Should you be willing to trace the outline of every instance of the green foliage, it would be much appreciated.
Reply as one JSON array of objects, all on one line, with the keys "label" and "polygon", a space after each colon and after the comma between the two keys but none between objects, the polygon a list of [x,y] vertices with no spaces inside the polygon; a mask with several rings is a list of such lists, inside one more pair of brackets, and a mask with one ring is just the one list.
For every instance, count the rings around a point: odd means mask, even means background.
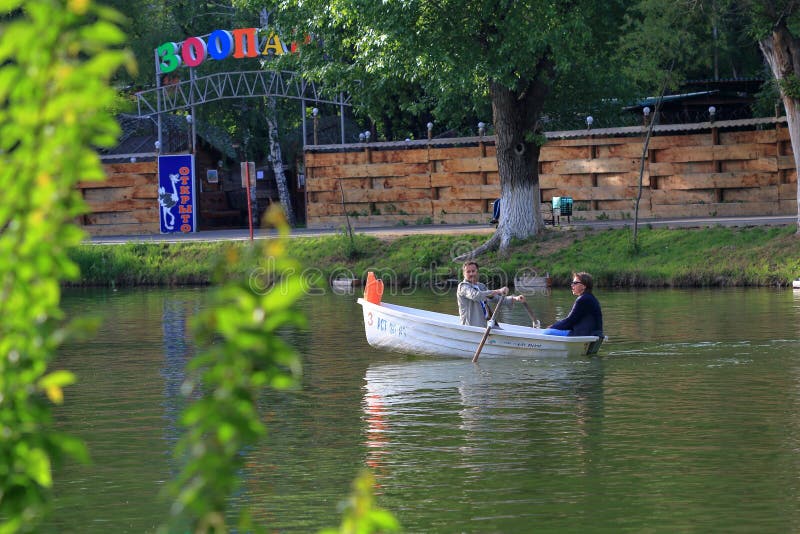
[{"label": "green foliage", "polygon": [[763,76],[763,61],[756,42],[748,34],[751,23],[749,6],[736,0],[678,0],[666,3],[655,0],[640,0],[631,5],[624,17],[623,31],[619,37],[619,50],[616,60],[623,68],[624,76],[651,94],[657,91],[667,76],[668,65],[674,66],[667,85],[674,90],[682,80],[714,78],[715,74],[721,78]]},{"label": "green foliage", "polygon": [[374,501],[373,488],[375,483],[373,475],[369,471],[365,471],[353,482],[353,493],[345,504],[342,523],[338,529],[325,529],[319,534],[369,534],[373,532],[387,533],[400,531],[400,524],[391,513],[376,506]]},{"label": "green foliage", "polygon": [[[169,490],[175,499],[170,531],[225,532],[229,530],[226,513],[228,499],[239,486],[246,448],[254,445],[266,432],[256,403],[265,388],[285,389],[296,386],[301,369],[298,354],[276,334],[280,329],[305,327],[305,318],[295,307],[297,301],[308,289],[296,263],[286,257],[285,250],[288,226],[281,222],[282,237],[276,240],[258,243],[251,248],[231,247],[217,275],[222,279],[230,278],[222,266],[241,263],[252,266],[250,276],[223,285],[213,291],[209,308],[194,318],[193,330],[200,352],[188,365],[190,373],[182,387],[183,394],[195,399],[183,412],[181,422],[187,428],[176,449],[179,460],[186,463]],[[249,525],[249,513],[245,508],[240,510],[235,524],[242,528]],[[276,208],[267,215],[272,222],[279,221],[281,210]]]},{"label": "green foliage", "polygon": [[800,100],[800,77],[794,72],[777,81],[777,82],[783,95],[796,100]]},{"label": "green foliage", "polygon": [[0,357],[0,533],[34,530],[50,498],[53,468],[67,455],[88,462],[87,452],[80,441],[52,430],[51,403],[62,403],[64,388],[75,380],[71,372],[47,370],[57,347],[69,336],[84,329],[81,324],[65,325],[59,305],[61,281],[80,276],[66,251],[81,241],[82,234],[71,221],[85,209],[75,187],[77,181],[102,179],[103,175],[98,156],[89,148],[114,144],[118,127],[105,111],[116,98],[108,83],[113,73],[130,59],[119,47],[124,41],[115,13],[87,1],[29,0],[25,2],[0,1],[0,187],[4,197],[0,212]]},{"label": "green foliage", "polygon": [[[585,111],[589,103],[620,96],[620,78],[608,60],[626,3],[618,1],[545,2],[530,0],[503,3],[502,7],[489,0],[402,1],[366,2],[355,0],[283,0],[279,17],[280,24],[318,37],[295,57],[286,59],[312,77],[325,80],[334,90],[346,89],[363,113],[370,117],[380,130],[394,133],[395,140],[406,137],[425,138],[425,122],[435,118],[436,129],[475,135],[478,120],[488,122],[492,114],[489,84],[498,83],[520,96],[538,79],[553,90],[549,98],[542,93],[539,104],[547,97],[546,112],[551,121],[556,117],[569,121],[576,111]],[[237,1],[250,7],[271,7],[272,1]],[[538,118],[531,113],[529,124],[532,130]]]}]

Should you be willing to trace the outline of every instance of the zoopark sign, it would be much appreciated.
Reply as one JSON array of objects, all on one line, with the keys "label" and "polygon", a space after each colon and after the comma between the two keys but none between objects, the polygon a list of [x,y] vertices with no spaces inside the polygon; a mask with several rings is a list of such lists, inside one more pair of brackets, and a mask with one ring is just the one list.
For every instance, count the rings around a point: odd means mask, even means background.
[{"label": "zoopark sign", "polygon": [[[182,43],[166,42],[156,48],[156,61],[159,72],[163,74],[169,73],[184,65],[188,67],[197,67],[208,59],[221,60],[231,57],[239,59],[246,58],[254,58],[260,56],[275,56],[297,51],[297,43],[292,42],[288,50],[276,32],[255,28],[245,28],[230,30],[215,30],[207,36],[186,38]],[[310,37],[306,37],[305,42],[310,42]]]}]

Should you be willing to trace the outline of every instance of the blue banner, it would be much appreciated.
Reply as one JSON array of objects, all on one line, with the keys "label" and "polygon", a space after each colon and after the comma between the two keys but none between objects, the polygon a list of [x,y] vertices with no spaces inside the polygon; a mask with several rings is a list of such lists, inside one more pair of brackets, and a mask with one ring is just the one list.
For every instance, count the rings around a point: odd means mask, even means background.
[{"label": "blue banner", "polygon": [[192,154],[158,156],[158,172],[159,180],[158,195],[160,218],[160,233],[170,233],[179,232],[186,233],[196,231],[195,179],[194,158]]}]

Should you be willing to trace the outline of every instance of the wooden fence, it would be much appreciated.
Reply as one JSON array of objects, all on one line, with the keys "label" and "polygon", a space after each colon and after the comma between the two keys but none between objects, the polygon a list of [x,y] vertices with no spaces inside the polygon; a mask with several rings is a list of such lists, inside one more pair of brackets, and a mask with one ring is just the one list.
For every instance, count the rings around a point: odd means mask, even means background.
[{"label": "wooden fence", "polygon": [[[305,152],[308,227],[337,227],[346,224],[345,213],[355,227],[406,224],[445,223],[486,223],[491,216],[491,203],[500,193],[493,137],[482,138],[310,147]],[[797,214],[797,178],[787,130],[781,125],[786,119],[762,120],[663,126],[650,141],[645,164],[639,214],[640,218]],[[541,153],[539,170],[541,199],[549,202],[555,195],[574,198],[574,219],[632,219],[637,194],[644,137],[641,127],[551,134]]]},{"label": "wooden fence", "polygon": [[79,223],[92,235],[113,235],[158,234],[160,229],[157,193],[158,188],[157,161],[148,162],[107,164],[103,166],[108,179],[100,182],[82,182],[77,185],[91,212],[80,218]]},{"label": "wooden fence", "polygon": [[[311,228],[336,228],[346,224],[346,213],[354,227],[438,223],[487,223],[491,216],[491,203],[501,193],[493,137],[390,143],[379,143],[306,147],[305,156],[307,224]],[[793,215],[797,213],[797,179],[785,119],[761,120],[663,126],[651,140],[646,158],[639,217],[654,218],[763,215]],[[547,203],[556,195],[574,198],[574,219],[627,219],[633,216],[643,144],[643,132],[635,127],[604,130],[550,133],[540,155],[540,198]],[[79,221],[93,235],[158,234],[157,162],[106,164],[107,181],[82,183],[78,186],[91,211]]]}]

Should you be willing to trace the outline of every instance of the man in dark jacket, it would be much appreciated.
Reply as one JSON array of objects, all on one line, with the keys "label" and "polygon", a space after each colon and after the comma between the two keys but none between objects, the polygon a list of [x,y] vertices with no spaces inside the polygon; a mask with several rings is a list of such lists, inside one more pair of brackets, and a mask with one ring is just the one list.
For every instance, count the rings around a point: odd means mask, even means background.
[{"label": "man in dark jacket", "polygon": [[592,293],[593,282],[591,275],[585,272],[573,273],[571,285],[572,294],[577,296],[569,315],[565,318],[552,324],[543,333],[552,335],[573,336],[603,336],[603,324],[602,313],[599,301]]}]

